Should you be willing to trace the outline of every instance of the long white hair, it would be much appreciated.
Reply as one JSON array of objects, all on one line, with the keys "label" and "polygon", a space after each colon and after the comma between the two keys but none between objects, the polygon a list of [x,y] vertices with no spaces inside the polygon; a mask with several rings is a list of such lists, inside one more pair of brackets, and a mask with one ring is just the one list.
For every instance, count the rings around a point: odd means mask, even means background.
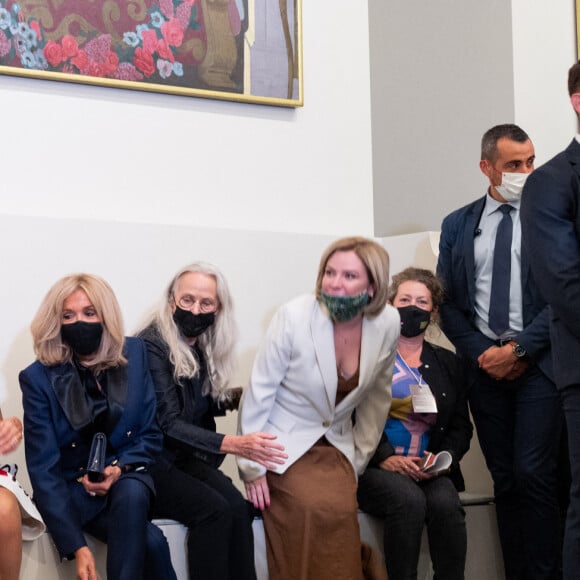
[{"label": "long white hair", "polygon": [[218,308],[214,324],[197,338],[197,343],[204,354],[207,362],[211,388],[210,394],[216,401],[224,393],[233,375],[235,367],[235,354],[234,350],[237,339],[237,329],[233,313],[233,301],[225,277],[214,265],[203,262],[194,262],[178,271],[167,287],[163,299],[146,326],[154,325],[169,348],[170,361],[174,368],[174,380],[179,384],[183,378],[192,378],[198,375],[200,366],[190,347],[184,340],[173,318],[172,306],[175,289],[180,278],[187,273],[200,273],[214,278],[217,286]]}]

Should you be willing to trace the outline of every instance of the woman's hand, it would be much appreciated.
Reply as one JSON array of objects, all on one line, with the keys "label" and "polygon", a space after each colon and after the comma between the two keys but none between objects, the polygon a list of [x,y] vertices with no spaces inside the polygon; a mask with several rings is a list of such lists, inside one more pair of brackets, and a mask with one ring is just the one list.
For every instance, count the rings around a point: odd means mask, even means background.
[{"label": "woman's hand", "polygon": [[276,464],[283,465],[288,456],[284,451],[284,446],[273,442],[277,437],[268,433],[256,432],[245,435],[225,435],[222,441],[220,451],[224,453],[231,453],[256,462],[268,469],[274,469]]},{"label": "woman's hand", "polygon": [[409,477],[415,481],[419,481],[433,478],[433,475],[422,472],[419,466],[421,459],[422,458],[393,455],[387,458],[380,463],[379,466],[383,470],[396,472]]},{"label": "woman's hand", "polygon": [[122,473],[120,467],[110,465],[105,468],[103,473],[104,477],[103,481],[96,483],[90,482],[87,475],[82,478],[81,482],[86,491],[91,495],[95,495],[102,496],[106,495],[114,484],[120,477]]},{"label": "woman's hand", "polygon": [[252,503],[255,508],[262,510],[270,506],[270,498],[268,485],[266,475],[264,475],[250,482],[245,482],[246,492],[248,500]]},{"label": "woman's hand", "polygon": [[76,562],[77,580],[97,580],[97,576],[95,562],[93,555],[87,546],[84,546],[75,551]]},{"label": "woman's hand", "polygon": [[0,420],[0,454],[6,454],[16,450],[22,439],[22,435],[23,429],[21,421],[16,417],[9,418]]}]

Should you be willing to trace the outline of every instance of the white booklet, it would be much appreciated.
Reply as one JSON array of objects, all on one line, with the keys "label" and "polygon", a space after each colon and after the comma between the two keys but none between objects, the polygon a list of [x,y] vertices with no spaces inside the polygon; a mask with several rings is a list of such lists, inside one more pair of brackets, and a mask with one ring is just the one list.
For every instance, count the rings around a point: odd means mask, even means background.
[{"label": "white booklet", "polygon": [[421,470],[424,472],[432,474],[438,474],[446,471],[450,469],[452,462],[452,455],[447,451],[442,451],[436,454],[432,453],[425,455],[420,464]]}]

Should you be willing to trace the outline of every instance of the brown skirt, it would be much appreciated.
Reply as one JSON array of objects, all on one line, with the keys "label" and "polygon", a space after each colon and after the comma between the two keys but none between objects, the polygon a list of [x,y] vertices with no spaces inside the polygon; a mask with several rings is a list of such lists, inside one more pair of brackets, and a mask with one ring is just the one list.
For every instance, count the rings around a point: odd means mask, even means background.
[{"label": "brown skirt", "polygon": [[341,452],[323,439],[313,447],[283,474],[276,474],[269,472],[267,476],[272,505],[263,513],[270,580],[386,580],[386,571],[380,559],[370,556],[368,546],[361,552],[360,534],[357,516],[358,508],[356,497],[357,482],[351,464]]}]

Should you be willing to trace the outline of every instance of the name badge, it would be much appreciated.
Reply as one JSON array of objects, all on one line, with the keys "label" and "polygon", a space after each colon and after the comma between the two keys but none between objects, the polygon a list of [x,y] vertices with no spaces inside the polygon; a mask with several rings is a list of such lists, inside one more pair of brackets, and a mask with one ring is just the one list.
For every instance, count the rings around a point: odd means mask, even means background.
[{"label": "name badge", "polygon": [[413,411],[416,413],[437,413],[437,406],[436,401],[428,385],[426,384],[410,384],[410,390],[412,399]]}]

